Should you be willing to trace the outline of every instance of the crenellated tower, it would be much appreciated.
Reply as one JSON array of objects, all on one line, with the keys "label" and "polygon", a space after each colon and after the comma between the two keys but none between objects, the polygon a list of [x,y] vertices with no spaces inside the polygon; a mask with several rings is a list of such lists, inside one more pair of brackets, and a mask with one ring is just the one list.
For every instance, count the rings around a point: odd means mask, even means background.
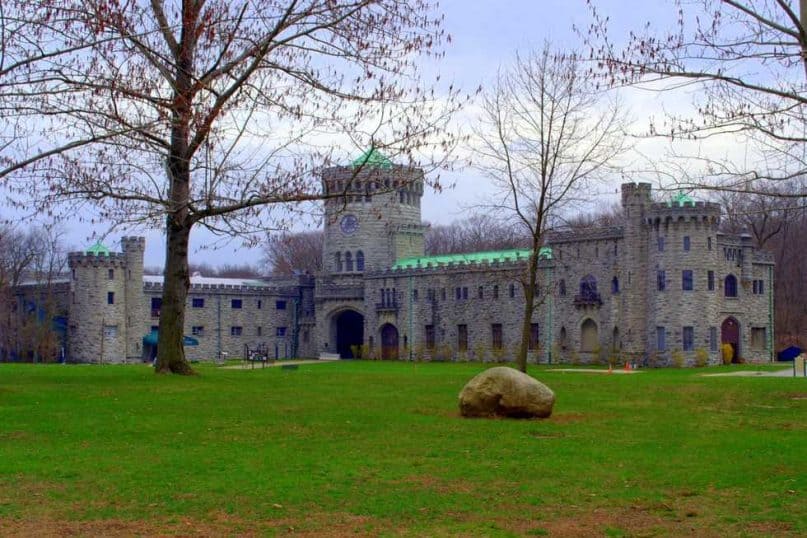
[{"label": "crenellated tower", "polygon": [[622,324],[624,328],[621,336],[623,352],[630,358],[640,360],[646,349],[646,334],[648,305],[647,296],[649,267],[648,266],[648,231],[645,220],[651,204],[651,185],[647,183],[627,183],[622,185],[622,204],[624,216],[624,263],[627,273],[622,286]]},{"label": "crenellated tower", "polygon": [[145,319],[144,288],[143,276],[145,241],[145,237],[122,237],[121,242],[121,248],[125,261],[124,286],[125,290],[126,328],[125,341],[127,362],[139,362],[142,357],[142,328],[140,320]]}]

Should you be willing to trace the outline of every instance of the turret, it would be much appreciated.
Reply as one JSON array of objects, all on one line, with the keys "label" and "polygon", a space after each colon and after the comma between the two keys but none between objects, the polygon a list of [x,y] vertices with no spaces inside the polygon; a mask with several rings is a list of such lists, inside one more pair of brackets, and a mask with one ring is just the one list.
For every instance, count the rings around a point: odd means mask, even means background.
[{"label": "turret", "polygon": [[143,266],[145,243],[145,237],[122,237],[121,243],[122,252],[125,259],[125,272],[124,279],[126,310],[126,362],[139,362],[142,357],[142,348],[143,328],[138,321],[144,319]]}]

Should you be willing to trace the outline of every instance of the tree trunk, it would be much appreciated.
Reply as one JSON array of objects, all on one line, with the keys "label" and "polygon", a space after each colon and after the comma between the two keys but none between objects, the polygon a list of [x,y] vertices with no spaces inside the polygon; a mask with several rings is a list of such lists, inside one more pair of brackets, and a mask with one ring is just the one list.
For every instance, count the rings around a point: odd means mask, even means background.
[{"label": "tree trunk", "polygon": [[185,306],[189,288],[188,246],[191,228],[189,224],[178,223],[170,216],[167,224],[166,253],[162,302],[159,326],[159,343],[156,369],[157,373],[173,373],[189,375],[194,373],[185,357],[183,344],[184,330]]},{"label": "tree trunk", "polygon": [[533,249],[529,259],[529,272],[527,281],[524,286],[525,301],[522,327],[521,340],[518,355],[516,359],[517,366],[520,371],[526,373],[527,371],[527,357],[531,335],[532,317],[535,305],[535,293],[537,278],[537,268],[539,251],[534,242]]}]

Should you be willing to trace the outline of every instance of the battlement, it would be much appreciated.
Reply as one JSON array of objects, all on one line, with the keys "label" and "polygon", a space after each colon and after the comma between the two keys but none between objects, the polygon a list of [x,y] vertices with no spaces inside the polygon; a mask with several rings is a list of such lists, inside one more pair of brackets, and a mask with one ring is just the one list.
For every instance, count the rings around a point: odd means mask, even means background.
[{"label": "battlement", "polygon": [[[496,260],[492,261],[470,262],[427,263],[423,265],[390,268],[365,274],[365,279],[392,278],[415,276],[421,276],[455,274],[471,272],[510,271],[518,271],[523,270],[529,258],[525,257],[517,260],[510,259],[502,261]],[[539,262],[539,267],[546,268],[553,266],[552,260],[542,259]]]},{"label": "battlement", "polygon": [[125,252],[136,250],[141,250],[141,251],[145,249],[145,237],[137,236],[125,236],[120,239],[122,250]]},{"label": "battlement", "polygon": [[126,256],[122,253],[96,254],[81,252],[72,252],[68,254],[68,264],[70,268],[85,267],[101,267],[116,268],[125,267],[127,261]]},{"label": "battlement", "polygon": [[589,241],[608,240],[615,240],[624,238],[624,229],[620,226],[610,226],[596,229],[581,231],[574,230],[553,232],[547,235],[547,244],[550,245],[563,243]]},{"label": "battlement", "polygon": [[[286,288],[246,285],[198,283],[190,285],[189,292],[217,292],[225,294],[230,294],[234,293],[254,295],[297,295],[296,288],[290,287]],[[144,281],[144,290],[153,292],[157,292],[163,289],[163,282]]]},{"label": "battlement", "polygon": [[339,166],[324,169],[321,174],[324,193],[370,194],[376,192],[388,192],[400,189],[405,189],[419,196],[423,194],[423,187],[424,173],[422,169],[406,166],[392,165],[386,168],[369,166],[365,167]]},{"label": "battlement", "polygon": [[621,185],[621,201],[623,207],[627,205],[637,203],[642,204],[651,203],[651,197],[652,187],[650,183],[625,183]]}]

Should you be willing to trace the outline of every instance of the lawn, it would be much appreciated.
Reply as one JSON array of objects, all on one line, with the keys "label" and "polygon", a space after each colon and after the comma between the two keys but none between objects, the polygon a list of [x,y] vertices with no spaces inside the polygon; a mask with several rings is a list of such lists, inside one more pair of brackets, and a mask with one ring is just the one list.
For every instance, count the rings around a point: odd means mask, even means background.
[{"label": "lawn", "polygon": [[146,366],[0,365],[0,535],[171,535],[194,536],[295,534],[299,535],[546,536],[794,536],[807,534],[807,379],[764,377],[702,377],[703,370],[648,370],[636,375],[567,374],[533,366],[530,373],[554,389],[558,397],[552,418],[541,421],[462,419],[457,413],[457,394],[467,380],[485,367],[477,364],[426,364],[344,361],[300,366],[298,370],[267,369],[242,371],[200,365],[195,377],[157,376]]}]

